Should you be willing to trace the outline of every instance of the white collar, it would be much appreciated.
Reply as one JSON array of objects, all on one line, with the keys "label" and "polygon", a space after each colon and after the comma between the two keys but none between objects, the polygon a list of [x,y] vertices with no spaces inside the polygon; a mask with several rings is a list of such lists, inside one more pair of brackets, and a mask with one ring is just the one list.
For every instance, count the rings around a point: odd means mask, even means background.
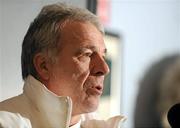
[{"label": "white collar", "polygon": [[[45,117],[48,122],[45,123],[50,124],[50,126],[53,126],[58,127],[64,125],[64,128],[68,128],[70,123],[71,114],[72,108],[72,102],[70,98],[71,97],[66,97],[58,96],[52,92],[47,89],[40,81],[36,80],[33,76],[30,75],[26,78],[24,88],[23,87],[24,92],[23,92],[32,102],[36,108],[36,110],[40,112],[40,115],[41,113],[44,119]],[[52,117],[53,114],[53,119]]]},{"label": "white collar", "polygon": [[84,119],[81,120],[76,124],[70,127],[69,127],[71,116],[72,106],[72,102],[70,98],[71,97],[66,97],[58,96],[52,92],[47,89],[40,81],[36,80],[33,76],[29,75],[25,81],[25,84],[23,90],[24,90],[23,94],[27,96],[27,97],[33,105],[41,117],[42,118],[44,118],[44,124],[48,124],[49,127],[62,128],[80,128],[80,126],[86,127],[93,128],[95,127],[97,122],[98,122],[99,126],[109,125],[113,127],[117,127],[119,123],[120,123],[124,122],[125,118],[122,116],[118,116],[111,118],[106,121],[101,120],[99,121],[95,120],[94,121],[92,117],[88,116],[90,114],[82,114],[84,115]]}]

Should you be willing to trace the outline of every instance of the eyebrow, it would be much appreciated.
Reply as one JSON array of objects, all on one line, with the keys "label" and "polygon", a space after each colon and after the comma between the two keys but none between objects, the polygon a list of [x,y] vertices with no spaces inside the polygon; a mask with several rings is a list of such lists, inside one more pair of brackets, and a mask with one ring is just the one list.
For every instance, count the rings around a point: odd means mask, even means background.
[{"label": "eyebrow", "polygon": [[[87,45],[87,46],[80,47],[77,53],[78,54],[83,53],[85,50],[89,49],[93,51],[98,51],[98,49],[94,46]],[[103,52],[105,53],[103,54],[107,54],[107,48],[105,48]]]}]

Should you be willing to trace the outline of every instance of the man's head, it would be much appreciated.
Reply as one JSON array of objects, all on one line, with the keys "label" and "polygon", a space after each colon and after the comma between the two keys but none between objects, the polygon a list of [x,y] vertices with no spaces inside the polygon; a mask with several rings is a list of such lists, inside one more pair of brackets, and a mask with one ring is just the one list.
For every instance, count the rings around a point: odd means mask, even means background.
[{"label": "man's head", "polygon": [[110,71],[104,59],[105,54],[106,50],[103,38],[103,29],[96,16],[84,9],[77,8],[63,4],[57,4],[53,5],[46,6],[42,9],[40,13],[31,25],[24,39],[22,47],[22,54],[21,58],[22,64],[22,74],[24,80],[29,75],[33,76],[39,80],[51,91],[60,96],[68,96],[72,98],[73,104],[73,110],[72,114],[74,115],[93,111],[97,108],[100,95],[101,95],[103,87],[104,76]]}]

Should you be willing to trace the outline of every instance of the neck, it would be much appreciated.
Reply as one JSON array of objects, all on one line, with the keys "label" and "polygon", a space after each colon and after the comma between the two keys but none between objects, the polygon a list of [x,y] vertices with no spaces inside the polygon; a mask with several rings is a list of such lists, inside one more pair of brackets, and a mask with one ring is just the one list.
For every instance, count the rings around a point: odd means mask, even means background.
[{"label": "neck", "polygon": [[70,126],[72,126],[78,123],[80,119],[81,116],[79,115],[75,115],[77,116],[73,116],[71,117]]}]

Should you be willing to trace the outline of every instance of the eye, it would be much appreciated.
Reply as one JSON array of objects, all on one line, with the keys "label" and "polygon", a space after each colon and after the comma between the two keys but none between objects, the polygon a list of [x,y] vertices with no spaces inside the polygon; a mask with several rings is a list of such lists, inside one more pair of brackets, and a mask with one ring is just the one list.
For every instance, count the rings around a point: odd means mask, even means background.
[{"label": "eye", "polygon": [[90,57],[92,56],[92,52],[87,52],[83,54],[83,56]]},{"label": "eye", "polygon": [[78,58],[80,61],[89,61],[90,60],[93,53],[94,52],[85,52],[81,54]]}]

